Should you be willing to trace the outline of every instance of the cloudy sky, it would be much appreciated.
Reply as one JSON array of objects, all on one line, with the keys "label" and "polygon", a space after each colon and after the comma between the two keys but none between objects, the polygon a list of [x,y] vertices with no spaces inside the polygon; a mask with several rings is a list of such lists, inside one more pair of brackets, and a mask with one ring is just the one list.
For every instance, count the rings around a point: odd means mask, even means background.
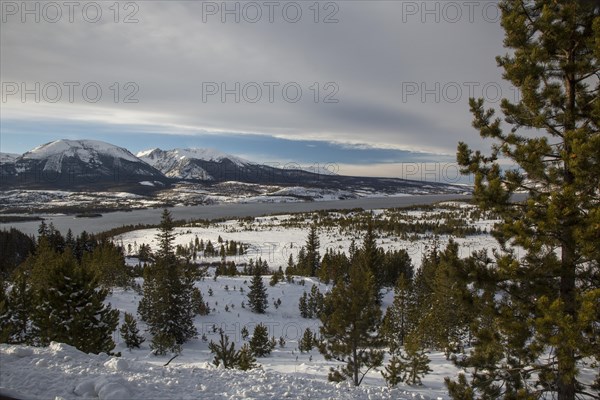
[{"label": "cloudy sky", "polygon": [[124,2],[105,1],[68,3],[47,1],[23,3],[3,0],[0,30],[0,76],[2,83],[0,147],[1,152],[22,153],[37,145],[61,138],[104,140],[135,152],[149,148],[210,147],[258,162],[296,162],[302,165],[336,164],[339,173],[402,177],[402,163],[453,162],[457,142],[463,140],[480,149],[489,147],[470,126],[468,96],[482,97],[497,105],[499,98],[517,96],[502,80],[494,56],[505,53],[495,1],[324,1],[270,2],[146,1]]}]

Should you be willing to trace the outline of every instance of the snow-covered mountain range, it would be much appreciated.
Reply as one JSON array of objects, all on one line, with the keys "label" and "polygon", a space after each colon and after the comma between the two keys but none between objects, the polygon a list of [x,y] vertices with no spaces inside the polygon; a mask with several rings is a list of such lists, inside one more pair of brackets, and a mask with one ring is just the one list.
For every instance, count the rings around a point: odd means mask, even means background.
[{"label": "snow-covered mountain range", "polygon": [[455,193],[464,192],[466,188],[441,183],[421,182],[390,178],[355,177],[308,171],[295,164],[280,167],[252,162],[211,149],[153,149],[140,152],[136,155],[124,148],[100,141],[90,140],[58,140],[37,147],[21,155],[0,153],[0,192],[27,190],[58,190],[72,192],[127,192],[155,197],[159,196],[163,200],[196,204],[216,201],[220,198],[244,198],[250,196],[268,196],[269,201],[278,196],[300,200],[314,200],[413,194]]}]

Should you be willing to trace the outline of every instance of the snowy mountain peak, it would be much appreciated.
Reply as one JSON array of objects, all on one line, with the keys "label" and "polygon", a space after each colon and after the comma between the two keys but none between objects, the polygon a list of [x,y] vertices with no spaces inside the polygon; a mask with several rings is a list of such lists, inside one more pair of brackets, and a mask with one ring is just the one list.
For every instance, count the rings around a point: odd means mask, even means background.
[{"label": "snowy mountain peak", "polygon": [[139,159],[126,149],[107,143],[95,140],[68,140],[64,139],[50,142],[33,149],[11,161],[11,157],[2,157],[3,164],[0,172],[5,182],[18,186],[26,186],[56,188],[71,188],[78,187],[89,189],[121,187],[134,184],[133,191],[141,181],[161,181],[166,179],[163,174]]},{"label": "snowy mountain peak", "polygon": [[238,165],[248,164],[249,162],[238,157],[224,153],[212,148],[177,148],[170,150],[163,150],[156,148],[139,152],[136,156],[147,162],[155,160],[169,158],[181,160],[187,159],[218,162],[227,159]]},{"label": "snowy mountain peak", "polygon": [[132,162],[139,162],[139,159],[127,150],[123,148],[104,142],[95,140],[71,140],[61,139],[37,147],[26,153],[21,157],[24,159],[32,159],[36,160],[47,159],[61,159],[64,157],[72,157],[77,158],[84,162],[89,163],[101,156],[123,159]]},{"label": "snowy mountain peak", "polygon": [[220,163],[226,161],[232,162],[239,167],[242,167],[249,164],[249,162],[240,158],[226,154],[214,149],[206,148],[178,148],[170,150],[162,150],[157,148],[139,152],[137,155],[140,159],[157,169],[170,178],[185,179],[213,180],[214,178],[206,169],[211,167],[207,163]]}]

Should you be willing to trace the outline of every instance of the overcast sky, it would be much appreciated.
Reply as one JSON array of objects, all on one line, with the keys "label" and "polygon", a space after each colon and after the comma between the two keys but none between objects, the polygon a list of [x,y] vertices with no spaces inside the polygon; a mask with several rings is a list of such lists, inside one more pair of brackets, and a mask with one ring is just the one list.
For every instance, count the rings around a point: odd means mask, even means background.
[{"label": "overcast sky", "polygon": [[22,153],[37,145],[60,138],[102,139],[135,152],[148,148],[211,147],[259,162],[333,163],[339,165],[342,173],[397,176],[399,162],[452,161],[458,140],[487,149],[471,126],[468,96],[484,97],[496,105],[500,97],[514,98],[516,94],[503,82],[494,57],[505,52],[495,1],[417,1],[254,2],[150,1],[120,2],[116,8],[113,0],[92,2],[28,2],[29,10],[23,10],[22,2],[2,1],[0,75],[2,86],[0,151]]}]

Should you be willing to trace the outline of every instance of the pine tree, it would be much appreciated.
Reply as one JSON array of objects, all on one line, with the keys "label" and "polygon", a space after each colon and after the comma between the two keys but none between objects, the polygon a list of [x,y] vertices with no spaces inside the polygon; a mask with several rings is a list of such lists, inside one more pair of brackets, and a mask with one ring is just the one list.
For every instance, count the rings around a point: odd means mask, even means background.
[{"label": "pine tree", "polygon": [[303,353],[304,352],[310,352],[317,343],[317,341],[315,337],[315,334],[309,329],[311,328],[306,328],[304,332],[302,337],[298,343],[298,350]]},{"label": "pine tree", "polygon": [[129,313],[125,313],[124,318],[124,322],[120,329],[120,333],[122,338],[125,342],[128,349],[139,348],[145,340],[140,334],[137,327],[137,323],[134,316]]},{"label": "pine tree", "polygon": [[192,305],[194,314],[204,316],[209,314],[210,310],[203,298],[201,291],[198,288],[194,287],[192,289]]},{"label": "pine tree", "polygon": [[157,253],[157,257],[165,259],[166,258],[172,258],[174,254],[174,245],[173,245],[175,237],[174,231],[174,222],[171,216],[171,213],[166,209],[164,209],[161,216],[161,222],[159,231],[156,237],[157,241],[159,245],[159,249]]},{"label": "pine tree", "polygon": [[139,247],[138,254],[139,261],[146,262],[150,261],[152,257],[152,253],[149,245],[145,244],[142,243]]},{"label": "pine tree", "polygon": [[249,336],[249,332],[246,326],[243,326],[241,330],[241,336],[243,340],[247,340]]},{"label": "pine tree", "polygon": [[9,326],[6,322],[10,320],[9,314],[9,310],[7,298],[6,287],[5,283],[0,279],[0,343],[7,343],[11,334]]},{"label": "pine tree", "polygon": [[60,255],[56,261],[51,263],[51,268],[46,278],[46,285],[38,291],[35,309],[32,315],[35,335],[43,346],[53,341],[65,343],[73,346],[86,353],[110,352],[115,346],[111,336],[118,324],[118,310],[112,310],[110,306],[103,303],[108,293],[106,289],[100,288],[94,275],[86,268],[80,266],[69,250]]},{"label": "pine tree", "polygon": [[[589,384],[581,380],[578,364],[584,358],[599,358],[598,319],[600,246],[598,246],[600,167],[600,85],[598,78],[600,71],[600,5],[594,1],[568,0],[550,2],[541,0],[501,0],[500,6],[505,34],[504,44],[511,52],[497,59],[498,65],[504,69],[503,77],[521,92],[517,101],[502,100],[501,107],[508,130],[494,116],[494,110],[486,110],[482,99],[470,101],[475,127],[483,137],[495,140],[490,156],[474,152],[464,143],[459,143],[457,158],[464,171],[475,174],[475,200],[485,210],[494,210],[502,221],[495,231],[501,244],[517,245],[524,251],[521,255],[508,251],[497,258],[492,265],[482,264],[471,272],[471,280],[476,286],[474,295],[482,308],[478,318],[488,320],[474,333],[476,345],[471,355],[461,364],[476,371],[471,382],[448,382],[454,393],[465,393],[469,384],[477,395],[511,398],[520,397],[555,396],[560,400],[571,400],[591,390]],[[511,194],[518,190],[527,192],[528,200],[518,205],[511,204]],[[499,164],[499,159],[514,161],[516,168],[504,171]]]},{"label": "pine tree", "polygon": [[306,250],[304,246],[302,246],[299,251],[297,257],[297,263],[294,269],[293,268],[294,273],[292,274],[297,275],[305,276],[306,274],[307,267],[306,267],[308,264],[308,260],[306,254]]},{"label": "pine tree", "polygon": [[333,359],[346,363],[340,370],[332,370],[329,376],[330,381],[350,378],[356,386],[360,385],[367,372],[372,369],[380,366],[383,360],[383,352],[377,348],[382,344],[379,334],[379,328],[381,317],[381,311],[376,301],[374,280],[370,271],[358,265],[354,265],[351,270],[349,282],[339,281],[325,298],[324,306],[320,318],[322,322],[321,333],[322,342],[318,348],[327,360]]},{"label": "pine tree", "polygon": [[279,284],[279,275],[277,273],[273,273],[275,274],[272,274],[269,284],[271,286],[275,286],[278,282]]},{"label": "pine tree", "polygon": [[304,275],[316,277],[320,266],[320,255],[319,250],[320,244],[316,224],[313,223],[310,228],[307,238],[306,243],[306,256],[304,268]]},{"label": "pine tree", "polygon": [[469,326],[476,312],[472,301],[468,301],[470,294],[465,278],[465,261],[458,258],[458,245],[451,239],[444,251],[439,251],[436,244],[431,251],[423,256],[422,266],[415,276],[413,285],[414,301],[415,305],[409,317],[412,321],[414,328],[419,334],[422,345],[444,351],[448,360],[451,354],[460,351],[471,336]]},{"label": "pine tree", "polygon": [[308,296],[306,292],[305,291],[301,297],[300,296],[299,303],[299,308],[300,314],[302,318],[311,318],[309,317],[308,300]]},{"label": "pine tree", "polygon": [[100,284],[109,289],[113,287],[121,287],[125,288],[133,286],[133,279],[129,273],[129,269],[126,265],[122,252],[110,242],[106,241],[97,246],[91,253],[85,253],[82,259],[82,263],[95,273]]},{"label": "pine tree", "polygon": [[167,354],[168,351],[178,354],[181,352],[181,345],[177,343],[175,338],[173,334],[166,332],[160,332],[157,333],[153,336],[150,344],[150,348],[153,352],[154,355],[158,356]]},{"label": "pine tree", "polygon": [[[0,338],[4,338],[0,342],[15,344],[32,343],[33,339],[32,335],[31,316],[34,305],[33,291],[28,283],[24,273],[19,273],[16,277],[13,285],[10,291],[4,295],[4,312],[0,311]],[[3,284],[1,290],[4,292]]]},{"label": "pine tree", "polygon": [[359,252],[357,261],[361,264],[363,268],[369,270],[373,277],[374,289],[375,287],[374,294],[378,303],[381,301],[381,289],[383,285],[384,272],[383,265],[383,250],[377,247],[376,240],[376,236],[373,227],[373,222],[370,216],[367,223],[367,230],[364,237],[362,246]]},{"label": "pine tree", "polygon": [[384,371],[382,371],[382,375],[389,387],[394,387],[403,382],[405,370],[404,365],[401,358],[397,355],[393,355],[390,359],[388,365],[384,366]]},{"label": "pine tree", "polygon": [[268,299],[267,290],[263,282],[263,280],[258,267],[253,269],[255,269],[254,275],[251,281],[250,289],[247,295],[250,308],[254,313],[264,314],[268,306]]},{"label": "pine tree", "polygon": [[450,359],[450,355],[459,351],[463,346],[468,337],[470,324],[473,317],[473,305],[464,300],[468,295],[468,290],[464,280],[460,278],[460,274],[464,269],[463,261],[458,256],[459,245],[451,239],[445,250],[437,254],[437,265],[431,286],[431,292],[426,301],[425,307],[421,306],[420,312],[421,316],[417,329],[421,335],[430,346],[445,352],[447,359]]},{"label": "pine tree", "polygon": [[212,341],[209,343],[209,347],[210,351],[214,354],[213,364],[218,367],[222,364],[225,369],[234,369],[239,362],[239,353],[235,349],[235,345],[233,342],[229,343],[229,337],[225,334],[221,328],[220,332],[220,339],[218,343]]},{"label": "pine tree", "polygon": [[295,267],[292,254],[290,254],[288,260],[287,266],[285,272],[285,276],[287,283],[291,282],[292,277],[295,272]]},{"label": "pine tree", "polygon": [[400,347],[404,345],[406,336],[414,329],[414,319],[412,317],[415,312],[415,304],[414,295],[411,282],[405,278],[403,273],[398,280],[395,289],[393,304],[387,310],[383,321],[382,332],[392,354],[396,354]]},{"label": "pine tree", "polygon": [[400,353],[400,359],[401,359],[399,367],[403,372],[402,380],[411,385],[421,385],[421,378],[431,371],[429,364],[430,361],[424,350],[420,346],[418,338],[413,335],[409,335],[409,336],[404,347],[406,354]]},{"label": "pine tree", "polygon": [[412,280],[414,273],[414,268],[410,256],[406,250],[402,249],[401,250],[389,251],[385,253],[383,257],[382,274],[382,285],[385,287],[393,287],[397,282],[401,274],[404,275],[406,279]]},{"label": "pine tree", "polygon": [[238,358],[236,368],[244,371],[252,369],[257,368],[256,359],[249,345],[245,343],[238,352],[237,357]]},{"label": "pine tree", "polygon": [[34,253],[35,249],[35,242],[32,238],[13,228],[9,230],[0,230],[0,279],[7,279],[12,276],[14,270],[26,260],[29,255]]},{"label": "pine tree", "polygon": [[261,323],[256,326],[253,333],[252,337],[249,342],[250,348],[253,354],[257,357],[264,357],[270,354],[274,347],[271,342],[269,338],[268,331],[267,327]]},{"label": "pine tree", "polygon": [[151,346],[157,354],[164,354],[168,349],[175,352],[180,351],[182,343],[197,335],[197,331],[193,323],[195,312],[193,301],[193,285],[195,277],[192,266],[178,261],[173,252],[173,224],[169,212],[165,209],[157,237],[160,245],[155,264],[144,268],[144,274],[143,297],[138,307],[138,312],[142,320],[146,322],[153,337]]},{"label": "pine tree", "polygon": [[322,311],[324,302],[324,295],[320,291],[316,285],[311,286],[311,291],[308,297],[307,305],[308,309],[308,314],[309,314],[308,318],[318,317]]},{"label": "pine tree", "polygon": [[415,332],[411,332],[405,341],[404,352],[401,348],[397,353],[392,356],[388,364],[382,374],[388,385],[393,387],[404,381],[411,385],[421,385],[421,378],[428,374],[432,370],[428,367],[430,361],[425,351],[421,348]]},{"label": "pine tree", "polygon": [[440,265],[440,253],[436,242],[433,247],[429,252],[425,252],[422,257],[421,267],[416,273],[412,285],[413,299],[414,305],[410,311],[408,317],[413,326],[413,330],[418,331],[423,346],[433,348],[437,348],[437,328],[435,325],[434,309],[432,304],[435,291],[435,277]]}]

